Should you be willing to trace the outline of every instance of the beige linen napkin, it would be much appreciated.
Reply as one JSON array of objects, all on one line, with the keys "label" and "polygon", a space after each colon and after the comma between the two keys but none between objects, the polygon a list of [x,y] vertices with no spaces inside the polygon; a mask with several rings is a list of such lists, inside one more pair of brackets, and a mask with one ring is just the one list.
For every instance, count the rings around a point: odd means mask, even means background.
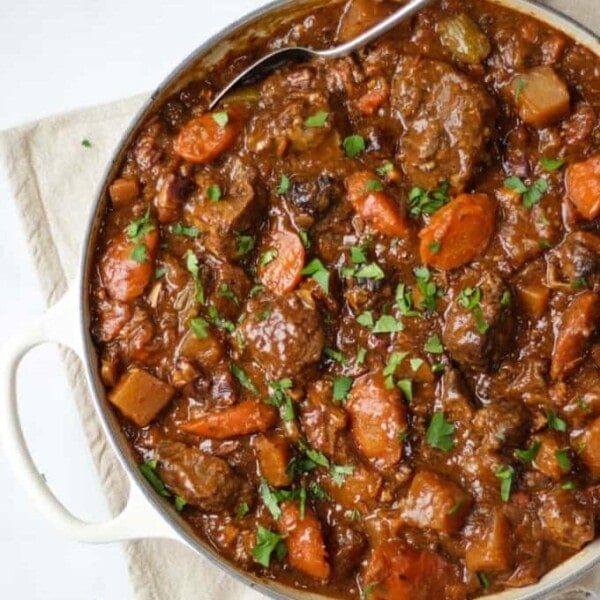
[{"label": "beige linen napkin", "polygon": [[[44,120],[0,133],[0,163],[6,172],[23,225],[47,304],[51,305],[61,297],[75,277],[84,228],[100,177],[119,138],[146,97],[142,95],[129,99]],[[179,543],[165,540],[146,540],[126,543],[126,548],[136,600],[262,600],[264,596],[240,584]],[[73,355],[68,355],[66,362],[68,375],[95,463],[111,509],[116,511],[123,505],[127,492],[126,480],[102,432],[90,399],[79,363]],[[547,4],[563,11],[595,31],[600,31],[600,11],[596,0],[547,0]],[[596,569],[583,583],[589,589],[600,591],[600,569]],[[92,147],[81,146],[82,139],[89,139]]]}]

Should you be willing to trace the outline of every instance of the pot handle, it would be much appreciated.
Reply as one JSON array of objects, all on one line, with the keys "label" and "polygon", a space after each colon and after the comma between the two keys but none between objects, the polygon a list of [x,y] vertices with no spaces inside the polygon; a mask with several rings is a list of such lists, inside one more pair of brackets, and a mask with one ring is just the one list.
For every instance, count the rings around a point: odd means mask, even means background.
[{"label": "pot handle", "polygon": [[16,381],[20,361],[34,347],[47,342],[57,343],[72,349],[81,357],[83,352],[78,331],[78,307],[76,289],[70,289],[61,299],[33,323],[3,345],[0,352],[0,437],[6,456],[22,486],[33,500],[42,514],[65,536],[82,542],[103,543],[131,539],[155,537],[174,537],[173,531],[159,515],[135,485],[130,485],[130,493],[126,506],[120,514],[105,522],[91,523],[80,520],[67,510],[50,489],[38,471],[29,451],[22,430],[18,413]]}]

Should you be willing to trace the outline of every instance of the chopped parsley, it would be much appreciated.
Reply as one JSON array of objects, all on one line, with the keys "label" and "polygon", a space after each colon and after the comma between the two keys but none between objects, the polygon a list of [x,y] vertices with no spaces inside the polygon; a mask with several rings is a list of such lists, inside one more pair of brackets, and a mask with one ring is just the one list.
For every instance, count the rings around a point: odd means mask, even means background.
[{"label": "chopped parsley", "polygon": [[348,376],[336,376],[333,381],[333,401],[338,404],[342,402],[346,399],[351,387],[353,382],[353,378]]},{"label": "chopped parsley", "polygon": [[553,172],[559,170],[567,162],[563,159],[554,159],[543,157],[539,161],[540,165],[548,172]]},{"label": "chopped parsley", "polygon": [[126,233],[128,237],[135,245],[130,254],[130,259],[139,263],[143,263],[148,261],[149,256],[147,248],[142,240],[146,235],[155,229],[155,227],[150,220],[150,209],[148,208],[145,214],[140,218],[131,222],[126,229]]},{"label": "chopped parsley", "polygon": [[280,562],[287,555],[287,549],[283,541],[285,537],[269,530],[258,524],[256,540],[256,543],[252,550],[252,555],[255,561],[265,567],[269,567],[272,555],[274,552],[276,557]]},{"label": "chopped parsley", "polygon": [[377,174],[383,177],[388,174],[394,169],[394,165],[390,162],[386,160],[381,166],[376,169]]},{"label": "chopped parsley", "polygon": [[386,379],[386,387],[389,389],[393,388],[394,384],[393,377],[397,367],[402,363],[407,356],[408,356],[409,352],[404,351],[400,352],[395,352],[391,354],[383,370],[383,374]]},{"label": "chopped parsley", "polygon": [[343,146],[347,156],[353,158],[357,156],[366,149],[366,144],[364,138],[360,135],[357,134],[346,137],[343,141]]},{"label": "chopped parsley", "polygon": [[278,499],[276,495],[270,487],[265,479],[261,477],[261,483],[259,487],[259,491],[262,501],[273,517],[275,519],[279,519],[282,513],[278,503]]},{"label": "chopped parsley", "polygon": [[500,305],[505,308],[506,307],[510,305],[512,299],[511,292],[507,290],[505,290],[501,296]]},{"label": "chopped parsley", "polygon": [[577,489],[577,483],[576,483],[572,481],[568,481],[561,485],[561,489],[562,489],[566,491],[571,491]]},{"label": "chopped parsley", "polygon": [[327,347],[322,351],[327,357],[339,363],[344,365],[348,363],[348,359],[339,351],[329,347]]},{"label": "chopped parsley", "polygon": [[477,330],[482,334],[484,334],[489,330],[490,326],[488,322],[484,319],[481,305],[482,293],[481,288],[477,287],[476,288],[468,287],[461,291],[458,297],[458,301],[460,305],[469,310],[471,310],[475,318]]},{"label": "chopped parsley", "polygon": [[228,299],[238,306],[240,305],[240,300],[236,293],[230,288],[228,284],[222,283],[219,287],[217,292],[218,296]]},{"label": "chopped parsley", "polygon": [[541,200],[543,196],[547,191],[549,187],[548,181],[542,178],[537,180],[534,184],[528,187],[519,177],[513,176],[508,178],[504,182],[504,186],[522,196],[522,203],[526,208],[530,209]]},{"label": "chopped parsley", "polygon": [[370,329],[374,327],[375,321],[374,323],[373,311],[367,310],[360,314],[357,318],[357,322],[361,325]]},{"label": "chopped parsley", "polygon": [[397,387],[401,390],[405,397],[408,403],[412,403],[413,399],[413,384],[412,380],[408,379],[402,379],[397,381]]},{"label": "chopped parsley", "polygon": [[140,243],[136,244],[132,250],[130,254],[130,258],[134,261],[140,263],[147,262],[149,257],[147,248],[144,244],[140,242]]},{"label": "chopped parsley", "polygon": [[324,111],[320,111],[310,116],[304,121],[304,127],[309,128],[314,128],[321,127],[325,126],[329,116],[329,112]]},{"label": "chopped parsley", "polygon": [[233,363],[231,363],[229,368],[231,373],[236,377],[242,386],[244,388],[250,392],[255,396],[259,396],[258,390],[254,384],[242,368]]},{"label": "chopped parsley", "polygon": [[190,328],[193,333],[197,338],[202,339],[206,339],[209,334],[208,327],[209,329],[209,323],[205,319],[201,318],[195,318],[190,321]]},{"label": "chopped parsley", "polygon": [[365,190],[366,192],[370,192],[383,191],[384,188],[382,183],[379,180],[375,179],[369,179],[366,184],[365,186]]},{"label": "chopped parsley", "polygon": [[333,465],[330,470],[331,475],[334,483],[339,487],[343,484],[346,477],[352,475],[354,471],[354,467],[350,465]]},{"label": "chopped parsley", "polygon": [[430,446],[446,452],[450,451],[455,446],[454,433],[456,428],[454,424],[446,421],[444,413],[441,411],[436,411],[433,415],[427,430],[426,437],[426,441]]},{"label": "chopped parsley", "polygon": [[181,223],[176,223],[172,228],[172,233],[179,235],[183,235],[189,237],[195,238],[199,236],[200,231],[197,227],[193,226],[186,226]]},{"label": "chopped parsley", "polygon": [[395,303],[398,309],[403,316],[412,317],[422,317],[421,313],[413,308],[414,304],[411,292],[407,289],[405,284],[402,283],[397,286],[395,294]]},{"label": "chopped parsley", "polygon": [[92,146],[91,142],[86,138],[85,138],[81,140],[81,145],[86,148],[91,148]]},{"label": "chopped parsley", "polygon": [[284,174],[281,177],[281,179],[276,191],[278,195],[284,195],[289,191],[290,185],[290,180],[288,176]]},{"label": "chopped parsley", "polygon": [[580,290],[588,288],[588,282],[586,278],[584,277],[579,277],[572,281],[571,281],[570,285],[571,289],[576,290]]},{"label": "chopped parsley", "polygon": [[156,268],[154,275],[155,279],[160,279],[168,272],[168,268],[164,266],[163,266]]},{"label": "chopped parsley", "polygon": [[410,362],[410,366],[412,371],[416,373],[421,367],[424,363],[423,359],[419,358],[413,358],[408,362]]},{"label": "chopped parsley", "polygon": [[541,443],[538,439],[531,444],[529,448],[525,450],[521,449],[516,449],[514,452],[515,456],[521,461],[525,463],[531,463],[536,457],[541,447]]},{"label": "chopped parsley", "polygon": [[477,573],[478,578],[482,587],[485,589],[490,588],[491,584],[489,577],[484,571],[481,571]]},{"label": "chopped parsley", "polygon": [[242,518],[248,514],[249,514],[250,510],[250,508],[247,502],[242,502],[239,507],[236,514],[237,519]]},{"label": "chopped parsley", "polygon": [[450,516],[455,516],[460,510],[464,504],[464,500],[459,500],[448,510],[447,515]]},{"label": "chopped parsley", "polygon": [[430,215],[434,213],[447,203],[450,199],[448,192],[449,190],[449,184],[446,180],[439,184],[438,189],[433,191],[424,189],[419,187],[413,187],[409,193],[408,197],[410,208],[410,214],[417,216],[425,214]]},{"label": "chopped parsley", "polygon": [[350,257],[352,262],[356,264],[360,264],[367,261],[367,256],[364,248],[359,246],[350,247]]},{"label": "chopped parsley", "polygon": [[561,448],[555,452],[555,457],[557,462],[559,466],[562,471],[567,472],[571,471],[572,467],[572,462],[569,455],[569,448]]},{"label": "chopped parsley", "polygon": [[156,473],[157,460],[150,460],[139,465],[139,469],[146,479],[158,494],[164,497],[170,497],[171,493],[167,489],[163,482]]},{"label": "chopped parsley", "polygon": [[442,292],[432,280],[431,272],[426,266],[414,268],[414,273],[417,281],[417,285],[423,297],[421,307],[429,311],[435,311],[437,298],[441,297]]},{"label": "chopped parsley", "polygon": [[206,194],[211,202],[217,202],[221,199],[223,194],[222,190],[218,184],[211,184],[207,189]]},{"label": "chopped parsley", "polygon": [[262,254],[259,261],[260,266],[264,267],[273,261],[277,257],[279,253],[277,249],[269,249]]},{"label": "chopped parsley", "polygon": [[550,410],[546,410],[545,413],[548,422],[548,426],[552,429],[559,432],[567,432],[567,425],[565,421],[561,418],[557,416],[554,412]]},{"label": "chopped parsley", "polygon": [[428,246],[429,251],[433,254],[438,254],[441,248],[441,243],[438,241],[433,241],[435,242],[431,242]]},{"label": "chopped parsley", "polygon": [[235,235],[237,248],[236,251],[236,257],[240,258],[247,255],[254,249],[256,242],[255,236],[241,234],[236,232]]},{"label": "chopped parsley", "polygon": [[309,262],[301,272],[302,275],[310,276],[326,293],[329,293],[329,288],[330,274],[319,258],[315,258]]},{"label": "chopped parsley", "polygon": [[203,285],[200,276],[198,258],[192,250],[188,250],[185,255],[186,265],[187,269],[191,274],[195,283],[196,291],[196,300],[201,304],[205,304],[205,298]]},{"label": "chopped parsley", "polygon": [[285,378],[278,381],[272,382],[269,385],[273,392],[271,396],[266,401],[266,403],[277,407],[282,411],[282,419],[287,422],[292,421],[295,417],[295,412],[292,398],[290,396],[286,390],[290,389],[293,385],[291,378]]},{"label": "chopped parsley", "polygon": [[328,493],[326,492],[320,484],[313,480],[308,487],[308,491],[311,496],[317,500],[324,501],[330,501],[332,500]]},{"label": "chopped parsley", "polygon": [[385,278],[385,274],[381,268],[375,263],[371,263],[361,267],[355,271],[354,276],[359,279],[363,278],[368,279],[381,280]]},{"label": "chopped parsley", "polygon": [[502,501],[506,503],[509,501],[511,492],[514,474],[514,468],[509,465],[500,465],[497,470],[495,474],[496,477],[501,480],[501,485],[500,492]]},{"label": "chopped parsley", "polygon": [[382,315],[375,323],[372,332],[375,334],[380,334],[393,333],[401,331],[404,329],[403,323],[391,315]]},{"label": "chopped parsley", "polygon": [[438,334],[433,334],[426,343],[424,347],[425,351],[434,354],[443,354],[444,350],[442,343]]},{"label": "chopped parsley", "polygon": [[361,365],[364,363],[366,357],[367,351],[367,349],[361,346],[358,350],[356,358],[356,364]]},{"label": "chopped parsley", "polygon": [[527,87],[528,83],[526,79],[522,77],[520,77],[516,82],[514,94],[515,94],[515,99],[518,101],[521,97],[522,94],[526,87]]},{"label": "chopped parsley", "polygon": [[227,112],[225,111],[220,111],[222,112],[218,112],[212,113],[212,117],[219,127],[224,128],[228,124],[229,120],[229,116]]},{"label": "chopped parsley", "polygon": [[298,234],[303,245],[305,249],[309,249],[311,245],[310,238],[309,240],[308,232],[304,229],[299,229]]}]

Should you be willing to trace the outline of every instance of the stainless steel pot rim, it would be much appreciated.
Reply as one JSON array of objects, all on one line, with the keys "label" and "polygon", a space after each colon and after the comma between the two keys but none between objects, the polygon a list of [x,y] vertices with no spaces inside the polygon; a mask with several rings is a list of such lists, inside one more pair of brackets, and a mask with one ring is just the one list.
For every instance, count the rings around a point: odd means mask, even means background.
[{"label": "stainless steel pot rim", "polygon": [[[78,272],[78,299],[85,373],[95,408],[105,434],[132,484],[137,487],[160,516],[176,534],[177,539],[241,582],[276,600],[288,600],[292,598],[323,598],[257,577],[232,565],[220,556],[192,532],[175,510],[158,496],[143,477],[120,440],[111,414],[105,405],[104,390],[98,375],[96,352],[90,334],[90,318],[88,302],[89,284],[89,275],[94,253],[96,237],[104,207],[107,186],[121,162],[124,152],[140,126],[161,101],[166,91],[207,54],[256,21],[271,13],[281,14],[287,9],[299,6],[319,5],[328,0],[274,0],[245,15],[201,44],[168,75],[138,111],[130,125],[121,138],[103,174],[86,227],[85,242],[81,255]],[[557,572],[576,559],[583,559],[582,565],[561,575],[556,582],[548,583],[549,574],[536,584],[516,591],[520,596],[509,595],[505,592],[487,598],[491,600],[513,599],[526,600],[541,600],[550,593],[559,591],[584,575],[600,563],[600,539],[551,573]],[[590,30],[573,19],[552,8],[542,5],[535,0],[491,0],[496,3],[534,16],[567,33],[600,55],[599,37]]]}]

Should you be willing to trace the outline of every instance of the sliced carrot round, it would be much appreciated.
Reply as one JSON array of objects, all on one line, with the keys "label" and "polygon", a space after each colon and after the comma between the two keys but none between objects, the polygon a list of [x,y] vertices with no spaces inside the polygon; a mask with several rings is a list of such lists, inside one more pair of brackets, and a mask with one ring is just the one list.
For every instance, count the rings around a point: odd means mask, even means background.
[{"label": "sliced carrot round", "polygon": [[408,219],[404,216],[391,196],[383,191],[370,189],[372,184],[381,183],[377,176],[369,171],[359,171],[346,178],[347,199],[362,219],[380,233],[393,237],[403,237],[410,233],[411,229]]},{"label": "sliced carrot round", "polygon": [[[215,113],[206,113],[201,116],[188,121],[183,127],[174,141],[174,149],[176,153],[188,161],[199,164],[209,163],[227,150],[234,144],[239,128],[235,118],[225,117],[226,123],[219,123],[219,116]],[[223,116],[228,113],[219,113]]]},{"label": "sliced carrot round", "polygon": [[423,263],[444,270],[450,270],[461,266],[476,258],[487,246],[495,230],[495,204],[486,194],[461,194],[434,214],[429,224],[420,231],[420,255]]},{"label": "sliced carrot round", "polygon": [[304,267],[305,257],[305,251],[301,239],[296,233],[289,231],[279,231],[271,234],[264,246],[265,250],[261,257],[266,255],[268,262],[259,263],[258,276],[262,284],[272,292],[278,295],[284,294],[294,289],[302,278],[301,272]]},{"label": "sliced carrot round", "polygon": [[585,161],[571,165],[566,171],[565,180],[567,195],[570,200],[575,206],[578,212],[587,220],[593,220],[600,216],[600,154]]}]

